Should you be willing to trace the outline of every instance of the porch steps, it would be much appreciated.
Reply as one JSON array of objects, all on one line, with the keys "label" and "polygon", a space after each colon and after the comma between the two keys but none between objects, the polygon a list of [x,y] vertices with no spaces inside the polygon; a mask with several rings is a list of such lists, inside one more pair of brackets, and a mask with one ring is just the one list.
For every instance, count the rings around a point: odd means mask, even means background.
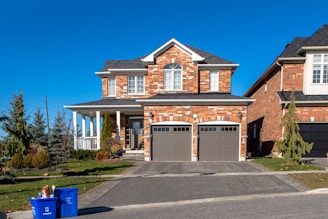
[{"label": "porch steps", "polygon": [[123,154],[121,158],[123,160],[137,160],[144,161],[144,150],[126,150]]}]

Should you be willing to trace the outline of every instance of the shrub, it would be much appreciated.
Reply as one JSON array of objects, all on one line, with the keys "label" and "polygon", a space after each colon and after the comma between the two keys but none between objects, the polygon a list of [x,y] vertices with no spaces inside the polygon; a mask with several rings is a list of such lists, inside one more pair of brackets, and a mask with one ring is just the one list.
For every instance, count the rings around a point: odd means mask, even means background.
[{"label": "shrub", "polygon": [[96,161],[98,162],[102,161],[106,159],[109,159],[110,157],[110,152],[107,150],[101,150],[97,152],[96,157]]},{"label": "shrub", "polygon": [[50,160],[49,154],[46,152],[40,152],[35,155],[34,156],[32,163],[32,164],[35,168],[42,169],[50,166],[51,163]]},{"label": "shrub", "polygon": [[14,183],[16,179],[15,175],[14,175],[7,171],[1,171],[0,174],[0,184],[10,184]]},{"label": "shrub", "polygon": [[97,151],[93,150],[72,150],[70,153],[70,158],[77,160],[94,160],[96,157]]},{"label": "shrub", "polygon": [[34,167],[32,161],[33,163],[33,157],[36,156],[31,153],[28,153],[27,155],[23,157],[22,166],[26,168],[30,168]]},{"label": "shrub", "polygon": [[10,163],[10,166],[13,168],[17,169],[21,168],[22,164],[22,160],[23,160],[22,156],[19,154],[14,154]]}]

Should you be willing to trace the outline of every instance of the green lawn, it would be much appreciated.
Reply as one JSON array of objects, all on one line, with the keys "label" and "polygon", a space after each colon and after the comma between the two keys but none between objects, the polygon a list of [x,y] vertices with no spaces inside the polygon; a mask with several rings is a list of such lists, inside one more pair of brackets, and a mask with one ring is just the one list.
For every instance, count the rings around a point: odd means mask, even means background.
[{"label": "green lawn", "polygon": [[[284,159],[278,158],[262,158],[260,159],[255,159],[251,162],[254,162],[274,171],[300,171],[321,170],[325,170],[325,168],[309,164],[300,164],[302,165],[294,164],[288,164],[284,162]],[[328,173],[307,173],[303,174],[289,174],[304,185],[311,189],[324,188],[328,188]]]},{"label": "green lawn", "polygon": [[254,159],[252,162],[262,165],[267,168],[274,171],[298,171],[317,170],[325,170],[325,168],[309,164],[299,164],[285,163],[284,159],[280,158],[257,158],[259,159]]},{"label": "green lawn", "polygon": [[[30,210],[31,208],[29,198],[37,196],[43,186],[48,185],[54,185],[58,188],[67,188],[71,187],[78,188],[78,194],[80,195],[109,179],[107,178],[96,177],[96,176],[106,174],[117,174],[121,173],[133,164],[132,162],[116,161],[105,162],[85,161],[75,161],[59,165],[66,171],[39,171],[31,172],[31,171],[19,174],[22,176],[29,176],[42,175],[47,172],[51,175],[62,175],[61,177],[38,179],[17,179],[15,184],[0,184],[0,212],[10,212],[22,210]],[[87,176],[94,175],[95,177],[73,177],[78,175]]]}]

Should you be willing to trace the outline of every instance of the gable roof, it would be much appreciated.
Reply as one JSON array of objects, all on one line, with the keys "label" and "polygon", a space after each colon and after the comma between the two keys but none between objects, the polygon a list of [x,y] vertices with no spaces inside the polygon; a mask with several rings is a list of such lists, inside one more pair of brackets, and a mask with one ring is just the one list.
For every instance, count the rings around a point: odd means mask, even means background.
[{"label": "gable roof", "polygon": [[232,62],[224,59],[220,57],[199,49],[188,45],[184,45],[174,39],[171,39],[160,47],[151,53],[147,55],[135,59],[129,60],[107,60],[102,70],[96,73],[100,74],[103,72],[125,70],[147,70],[147,64],[151,63],[155,57],[174,45],[178,46],[178,47],[192,56],[194,61],[196,61],[202,64],[229,66],[233,68],[237,68],[238,64]]},{"label": "gable roof", "polygon": [[315,50],[322,49],[328,50],[328,25],[324,24],[322,27],[309,37],[297,37],[289,44],[285,48],[282,52],[265,71],[256,81],[249,89],[244,95],[248,97],[252,95],[258,88],[262,84],[269,78],[276,73],[277,73],[276,68],[279,67],[280,63],[286,61],[301,62],[305,62],[304,52],[308,50],[315,49]]}]

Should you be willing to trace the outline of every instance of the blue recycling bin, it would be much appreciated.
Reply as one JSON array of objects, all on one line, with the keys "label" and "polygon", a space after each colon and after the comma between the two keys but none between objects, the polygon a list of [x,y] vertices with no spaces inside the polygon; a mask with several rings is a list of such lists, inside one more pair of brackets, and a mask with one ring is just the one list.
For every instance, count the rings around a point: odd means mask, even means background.
[{"label": "blue recycling bin", "polygon": [[78,216],[78,189],[76,188],[56,188],[54,192],[54,196],[58,198],[57,205],[57,217],[61,218]]},{"label": "blue recycling bin", "polygon": [[34,219],[56,219],[56,208],[57,198],[30,198],[30,202],[32,206],[32,210],[33,216]]}]

